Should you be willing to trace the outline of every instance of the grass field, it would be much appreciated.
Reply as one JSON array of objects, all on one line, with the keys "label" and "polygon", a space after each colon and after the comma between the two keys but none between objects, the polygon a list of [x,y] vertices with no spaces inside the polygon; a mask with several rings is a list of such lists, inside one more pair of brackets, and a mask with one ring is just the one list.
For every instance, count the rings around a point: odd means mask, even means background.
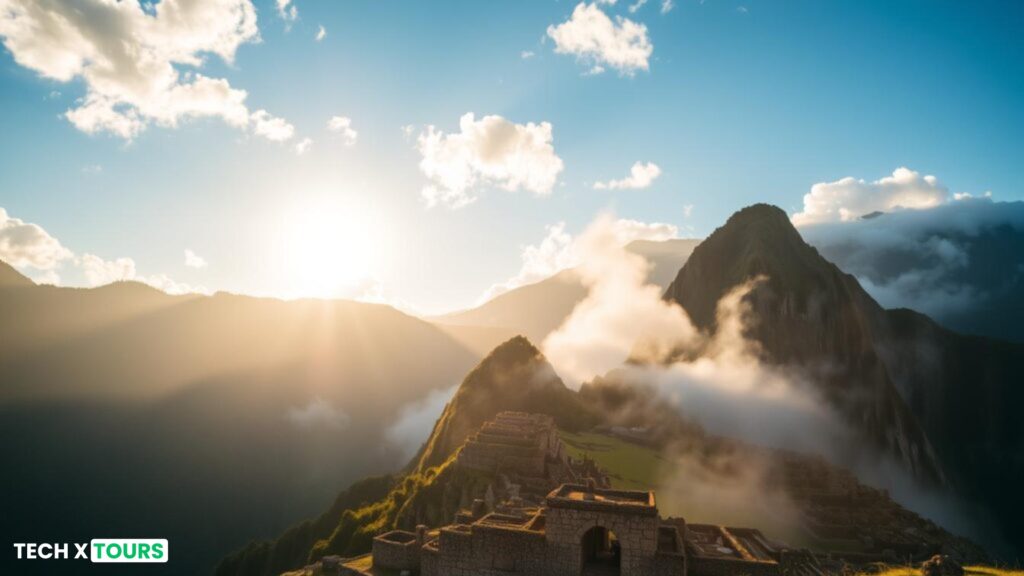
[{"label": "grass field", "polygon": [[[982,566],[964,566],[965,576],[1024,576],[1024,570],[1010,570],[992,567]],[[905,567],[897,567],[887,569],[883,571],[874,573],[864,573],[865,575],[878,576],[923,576],[922,572],[919,568]]]},{"label": "grass field", "polygon": [[657,488],[657,480],[660,468],[664,465],[665,461],[655,450],[611,436],[594,433],[569,433],[562,431],[559,433],[570,456],[579,459],[585,455],[593,460],[602,468],[608,471],[613,487],[622,489],[651,490]]}]

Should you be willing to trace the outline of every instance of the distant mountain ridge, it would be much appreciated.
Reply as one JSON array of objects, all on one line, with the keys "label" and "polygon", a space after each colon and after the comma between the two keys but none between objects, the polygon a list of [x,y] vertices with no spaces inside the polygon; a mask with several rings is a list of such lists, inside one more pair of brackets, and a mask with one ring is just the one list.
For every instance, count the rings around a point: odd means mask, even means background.
[{"label": "distant mountain ridge", "polygon": [[[486,327],[507,329],[511,335],[520,334],[540,344],[548,334],[560,326],[579,302],[585,297],[587,292],[573,269],[567,269],[541,281],[512,289],[474,308],[429,319],[439,325]],[[627,250],[643,257],[651,266],[648,281],[663,288],[667,287],[695,247],[700,243],[700,239],[671,239],[663,241],[637,240],[627,245]],[[496,344],[490,342],[489,350]]]},{"label": "distant mountain ridge", "polygon": [[[64,288],[33,283],[0,262],[0,459],[4,462],[5,488],[19,497],[5,503],[0,530],[30,540],[87,540],[93,534],[157,533],[178,543],[176,561],[152,573],[204,573],[229,549],[262,534],[274,533],[323,507],[338,488],[365,476],[387,472],[399,465],[403,448],[389,444],[387,431],[405,405],[458,381],[480,358],[430,324],[383,305],[344,301],[284,301],[226,294],[171,296],[140,282],[119,282],[96,288]],[[1,573],[49,573],[53,566],[20,564],[7,570],[8,556],[0,560]],[[68,574],[88,567],[64,567]]]}]

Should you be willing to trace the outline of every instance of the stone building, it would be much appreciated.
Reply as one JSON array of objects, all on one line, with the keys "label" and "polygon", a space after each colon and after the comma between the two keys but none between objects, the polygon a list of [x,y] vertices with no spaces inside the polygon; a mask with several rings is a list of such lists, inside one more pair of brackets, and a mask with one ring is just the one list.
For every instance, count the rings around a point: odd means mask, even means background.
[{"label": "stone building", "polygon": [[327,557],[313,574],[359,576],[406,574],[425,576],[727,576],[731,575],[768,576],[819,576],[823,574],[813,555],[805,552],[784,550],[755,529],[688,524],[679,518],[662,519],[658,514],[654,492],[604,489],[592,482],[585,484],[564,484],[551,492],[541,507],[518,507],[503,503],[498,510],[487,512],[477,507],[460,522],[432,531],[422,525],[414,532],[392,531],[375,538],[371,554],[347,560]]},{"label": "stone building", "polygon": [[[681,518],[661,519],[653,492],[611,489],[604,474],[582,478],[582,474],[596,472],[593,462],[576,462],[566,456],[552,420],[545,416],[506,411],[486,424],[466,442],[455,465],[493,473],[504,481],[456,515],[455,523],[435,529],[420,525],[415,532],[394,530],[375,537],[370,554],[348,559],[326,557],[303,574],[359,576],[409,575],[424,576],[721,576],[741,574],[751,576],[821,576],[822,572],[811,553],[787,551],[754,529],[688,524]],[[509,481],[509,477],[550,487],[540,499],[520,492],[520,484]],[[571,481],[552,484],[563,477]]]}]

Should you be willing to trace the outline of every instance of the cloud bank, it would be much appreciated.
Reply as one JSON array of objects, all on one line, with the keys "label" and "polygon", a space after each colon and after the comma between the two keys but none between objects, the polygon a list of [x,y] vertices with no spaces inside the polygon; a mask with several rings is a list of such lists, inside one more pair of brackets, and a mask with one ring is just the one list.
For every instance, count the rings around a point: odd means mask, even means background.
[{"label": "cloud bank", "polygon": [[997,202],[985,197],[961,197],[929,209],[896,211],[872,218],[802,227],[800,233],[827,258],[846,272],[854,275],[865,289],[883,306],[889,308],[912,308],[955,327],[1001,337],[1013,337],[1014,332],[990,331],[985,327],[1006,323],[1018,309],[1014,295],[1024,283],[1024,202]]},{"label": "cloud bank", "polygon": [[551,124],[547,122],[516,124],[498,115],[489,115],[477,120],[472,112],[460,117],[460,132],[447,134],[430,125],[418,136],[417,149],[421,155],[419,168],[432,183],[421,191],[428,206],[445,205],[455,209],[465,206],[477,200],[475,187],[483,185],[497,186],[508,191],[526,190],[540,196],[550,194],[563,168],[563,161],[555,154]]},{"label": "cloud bank", "polygon": [[792,220],[796,226],[855,220],[875,212],[886,212],[902,209],[918,209],[934,207],[947,201],[950,195],[948,189],[940,183],[935,176],[921,174],[905,167],[899,167],[889,176],[870,182],[849,177],[833,182],[824,182],[813,185],[811,191],[803,197],[803,210],[793,215]]},{"label": "cloud bank", "polygon": [[806,241],[846,272],[855,276],[863,287],[885,308],[908,308],[922,312],[955,329],[1009,339],[1024,340],[1024,330],[1017,328],[1024,319],[1024,311],[1014,295],[1024,287],[1024,202],[995,202],[989,194],[952,193],[934,176],[924,176],[907,168],[898,168],[892,175],[870,183],[849,177],[835,182],[816,184],[804,198],[803,210],[792,217]]}]

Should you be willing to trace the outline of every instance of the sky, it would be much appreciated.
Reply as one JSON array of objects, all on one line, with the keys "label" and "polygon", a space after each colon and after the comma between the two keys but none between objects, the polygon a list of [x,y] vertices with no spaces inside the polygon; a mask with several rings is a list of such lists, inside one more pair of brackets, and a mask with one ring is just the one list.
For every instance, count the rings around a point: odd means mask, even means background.
[{"label": "sky", "polygon": [[764,201],[784,208],[799,226],[858,217],[875,209],[930,207],[970,194],[1009,202],[1024,199],[1019,173],[1024,160],[1024,4],[1013,2],[675,0],[568,2],[346,2],[215,0],[198,4],[169,0],[140,5],[132,0],[0,0],[0,256],[39,281],[89,286],[121,278],[139,279],[173,292],[219,290],[276,297],[336,296],[388,302],[418,313],[434,314],[475,305],[482,298],[574,263],[564,250],[601,212],[620,220],[623,238],[705,237],[742,206]]}]

